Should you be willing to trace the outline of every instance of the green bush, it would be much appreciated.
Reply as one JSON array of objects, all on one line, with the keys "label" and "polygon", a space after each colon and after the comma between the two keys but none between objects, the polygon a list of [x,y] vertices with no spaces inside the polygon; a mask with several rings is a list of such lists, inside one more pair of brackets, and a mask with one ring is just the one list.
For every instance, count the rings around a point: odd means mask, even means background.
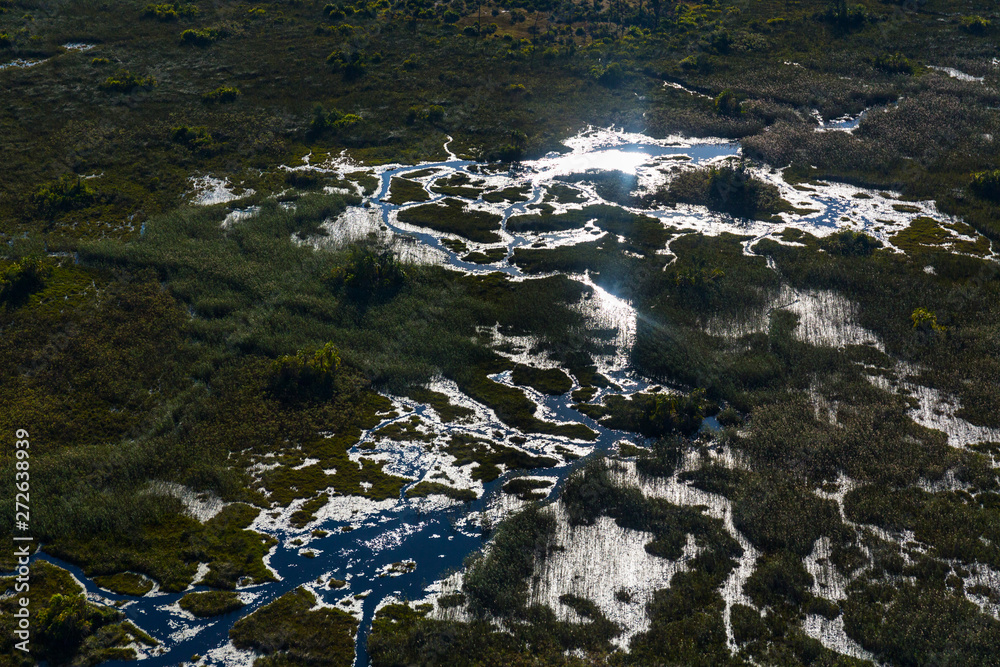
[{"label": "green bush", "polygon": [[159,84],[152,76],[143,76],[135,74],[127,70],[123,70],[114,75],[109,77],[103,82],[99,86],[102,90],[114,92],[125,93],[131,92],[137,89],[143,89],[150,90]]},{"label": "green bush", "polygon": [[13,39],[9,34],[4,32],[5,33],[0,33],[0,49],[5,49],[10,48],[13,44]]},{"label": "green bush", "polygon": [[615,62],[603,67],[598,66],[592,69],[592,74],[597,81],[602,85],[611,88],[617,87],[623,82],[625,74],[622,66],[619,62]]},{"label": "green bush", "polygon": [[444,12],[443,19],[445,23],[452,24],[457,22],[461,17],[459,13],[451,9],[449,9]]},{"label": "green bush", "polygon": [[336,122],[343,118],[343,114],[338,109],[333,109],[328,112],[322,104],[317,103],[313,108],[308,134],[310,138],[316,138],[333,128]]},{"label": "green bush", "polygon": [[222,86],[212,91],[202,95],[202,101],[208,103],[227,103],[235,101],[242,94],[239,88],[231,86]]},{"label": "green bush", "polygon": [[876,250],[882,247],[881,241],[861,232],[855,232],[851,230],[842,230],[821,240],[820,245],[826,252],[839,255],[865,257],[869,256]]},{"label": "green bush", "polygon": [[347,48],[343,48],[329,54],[326,60],[327,64],[332,66],[334,70],[342,72],[343,78],[349,81],[359,79],[365,75],[369,62],[378,62],[381,58],[376,54],[370,57],[367,53],[361,50],[352,50]]},{"label": "green bush", "polygon": [[789,551],[801,557],[810,554],[816,539],[825,534],[838,544],[844,529],[834,502],[818,498],[800,483],[786,473],[749,474],[741,483],[737,490],[733,511],[733,520],[736,527],[743,532],[752,543],[765,552]]},{"label": "green bush", "polygon": [[179,126],[171,129],[170,137],[172,142],[183,144],[189,147],[196,148],[202,148],[207,147],[214,143],[212,136],[205,127],[197,127],[193,128],[186,126]]},{"label": "green bush", "polygon": [[433,123],[439,123],[444,120],[445,110],[441,105],[431,105],[427,111],[427,120]]},{"label": "green bush", "polygon": [[873,59],[872,63],[875,68],[884,72],[892,74],[914,74],[915,68],[911,61],[903,55],[898,53],[886,54],[887,53],[880,54]]},{"label": "green bush", "polygon": [[696,55],[693,54],[686,57],[679,61],[679,66],[684,70],[689,71],[694,70],[699,68],[699,61]]},{"label": "green bush", "polygon": [[980,16],[976,15],[962,17],[961,22],[962,28],[969,33],[975,35],[983,35],[987,33],[991,26],[991,21]]},{"label": "green bush", "polygon": [[193,4],[171,3],[163,3],[159,4],[147,4],[144,10],[144,16],[147,18],[153,18],[163,21],[172,21],[177,20],[180,16],[189,17],[197,15],[199,11],[197,6]]},{"label": "green bush", "polygon": [[712,210],[746,218],[765,217],[787,209],[788,205],[782,201],[777,187],[753,176],[744,162],[734,166],[729,165],[684,171],[668,184],[667,189],[656,194],[655,198],[706,206]]},{"label": "green bush", "polygon": [[226,31],[213,27],[208,27],[200,29],[190,29],[184,30],[181,34],[181,39],[183,43],[190,44],[201,47],[206,47],[226,36]]},{"label": "green bush", "polygon": [[350,251],[346,265],[337,267],[331,274],[331,283],[337,288],[344,288],[352,297],[364,299],[388,296],[396,292],[405,282],[407,277],[402,265],[391,250],[374,248],[369,246],[353,246]]},{"label": "green bush", "polygon": [[32,293],[42,288],[51,272],[50,268],[35,257],[28,257],[0,270],[0,304],[5,304],[9,306],[16,306],[22,303]]},{"label": "green bush", "polygon": [[145,7],[144,16],[158,19],[162,21],[170,21],[178,19],[179,15],[175,6],[172,2],[168,4],[149,4]]},{"label": "green bush", "polygon": [[946,328],[938,324],[937,318],[936,314],[922,307],[915,309],[911,315],[911,319],[913,323],[913,328],[923,331],[942,331]]},{"label": "green bush", "polygon": [[67,174],[52,182],[38,187],[31,199],[32,206],[37,215],[46,217],[55,215],[62,212],[84,208],[91,205],[96,199],[96,192],[88,186],[85,180],[78,176]]},{"label": "green bush", "polygon": [[742,113],[741,101],[738,95],[730,89],[726,89],[716,97],[714,101],[714,107],[716,112],[720,115],[734,117],[740,116]]},{"label": "green bush", "polygon": [[332,127],[336,130],[342,130],[362,121],[361,116],[354,114],[345,114],[333,123]]},{"label": "green bush", "polygon": [[861,4],[848,5],[846,0],[830,0],[827,10],[814,16],[821,21],[832,24],[839,29],[847,31],[862,27],[866,22],[874,20],[865,5]]},{"label": "green bush", "polygon": [[986,171],[973,174],[970,188],[977,196],[994,201],[1000,201],[1000,170],[994,170],[992,171]]},{"label": "green bush", "polygon": [[311,398],[321,400],[329,398],[332,394],[336,377],[341,364],[339,350],[331,343],[327,343],[321,348],[313,352],[299,351],[294,355],[285,355],[274,361],[271,370],[270,389],[276,395],[284,399]]},{"label": "green bush", "polygon": [[48,605],[39,612],[35,621],[36,641],[43,646],[45,657],[58,663],[75,654],[89,637],[105,626],[120,618],[121,613],[115,610],[99,608],[93,605],[88,605],[84,595],[69,595],[55,594],[49,600]]}]

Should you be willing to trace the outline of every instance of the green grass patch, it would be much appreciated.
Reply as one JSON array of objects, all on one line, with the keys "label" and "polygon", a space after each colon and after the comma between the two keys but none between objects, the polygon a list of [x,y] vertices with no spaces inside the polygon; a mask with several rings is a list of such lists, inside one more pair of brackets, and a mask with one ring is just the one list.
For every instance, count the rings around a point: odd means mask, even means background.
[{"label": "green grass patch", "polygon": [[257,667],[274,664],[307,664],[329,667],[348,667],[354,663],[354,637],[359,623],[349,614],[338,609],[323,608],[311,611],[316,602],[314,595],[303,588],[297,588],[240,620],[230,630],[230,638],[237,648],[257,651],[265,656],[254,661]]},{"label": "green grass patch", "polygon": [[495,214],[479,211],[467,211],[463,202],[456,199],[445,199],[442,204],[429,204],[400,210],[397,218],[402,222],[428,228],[448,234],[455,234],[479,243],[495,243],[501,241],[501,237],[496,233],[500,228],[501,217]]},{"label": "green grass patch", "polygon": [[414,202],[421,202],[429,200],[430,196],[421,183],[406,178],[398,177],[393,177],[390,181],[390,185],[388,201],[393,204],[398,205]]},{"label": "green grass patch", "polygon": [[237,594],[229,591],[209,591],[211,592],[190,593],[182,597],[179,601],[179,606],[194,615],[201,618],[217,616],[235,611],[243,607],[244,603],[239,598]]},{"label": "green grass patch", "polygon": [[507,249],[504,245],[499,247],[487,248],[482,251],[470,253],[462,257],[462,261],[480,264],[490,264],[498,262],[504,259],[507,254]]},{"label": "green grass patch", "polygon": [[94,583],[106,589],[119,594],[134,596],[142,596],[149,592],[153,588],[153,584],[148,579],[132,573],[120,573],[115,575],[94,577]]},{"label": "green grass patch", "polygon": [[573,387],[573,382],[565,372],[557,368],[547,369],[538,368],[517,363],[512,374],[512,380],[514,384],[531,387],[544,394],[553,395],[563,395]]}]

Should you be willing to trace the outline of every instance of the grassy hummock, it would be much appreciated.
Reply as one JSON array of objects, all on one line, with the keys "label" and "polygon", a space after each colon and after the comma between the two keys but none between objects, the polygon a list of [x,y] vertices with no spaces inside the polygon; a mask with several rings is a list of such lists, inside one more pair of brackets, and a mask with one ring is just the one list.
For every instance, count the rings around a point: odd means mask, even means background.
[{"label": "grassy hummock", "polygon": [[389,196],[387,200],[391,203],[396,205],[400,205],[413,202],[421,202],[429,200],[430,196],[426,191],[421,183],[406,178],[398,177],[393,177],[390,182]]},{"label": "grassy hummock", "polygon": [[316,665],[326,667],[350,667],[354,662],[354,636],[359,625],[352,615],[338,609],[323,608],[312,610],[317,601],[312,593],[301,586],[236,622],[229,634],[235,647],[259,652],[265,656],[255,663],[278,664]]},{"label": "grassy hummock", "polygon": [[559,369],[541,369],[522,364],[518,364],[514,369],[512,375],[512,380],[515,384],[529,386],[544,394],[555,395],[566,394],[573,386],[572,381],[566,373]]},{"label": "grassy hummock", "polygon": [[202,618],[216,616],[232,612],[241,608],[245,605],[234,592],[224,591],[210,591],[199,593],[190,593],[182,597],[179,601],[180,607],[198,617]]},{"label": "grassy hummock", "polygon": [[447,234],[455,234],[479,243],[495,243],[501,241],[501,237],[496,232],[500,230],[501,216],[481,211],[467,210],[463,201],[447,197],[441,204],[428,204],[399,210],[398,217],[400,222],[428,228]]},{"label": "grassy hummock", "polygon": [[122,573],[109,576],[94,576],[94,581],[97,585],[116,593],[133,596],[142,596],[149,592],[153,587],[153,583],[146,578],[133,573]]}]

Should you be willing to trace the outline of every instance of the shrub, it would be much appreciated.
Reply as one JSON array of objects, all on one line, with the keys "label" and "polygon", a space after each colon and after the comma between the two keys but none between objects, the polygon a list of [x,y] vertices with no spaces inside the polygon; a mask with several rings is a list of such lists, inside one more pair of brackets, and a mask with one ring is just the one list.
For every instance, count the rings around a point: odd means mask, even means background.
[{"label": "shrub", "polygon": [[527,140],[527,136],[522,132],[518,130],[511,131],[511,138],[510,142],[501,146],[498,151],[501,162],[517,162],[522,158]]},{"label": "shrub", "polygon": [[58,213],[88,207],[94,200],[97,194],[86,183],[83,179],[75,175],[65,175],[56,181],[40,186],[31,198],[32,206],[40,216],[50,216]]},{"label": "shrub", "polygon": [[711,48],[716,52],[722,54],[728,54],[731,49],[732,43],[732,38],[729,32],[725,30],[716,30],[711,34],[709,39]]},{"label": "shrub", "polygon": [[771,471],[766,474],[749,475],[739,486],[733,508],[733,522],[756,547],[768,552],[788,550],[801,557],[810,553],[816,539],[825,534],[838,543],[843,528],[835,503],[818,498],[802,485],[784,473]]},{"label": "shrub", "polygon": [[610,64],[604,68],[596,67],[592,70],[592,73],[600,84],[609,87],[615,87],[621,84],[624,79],[624,71],[622,67],[619,63],[615,62]]},{"label": "shrub", "polygon": [[832,24],[838,28],[845,31],[863,26],[867,21],[872,20],[866,7],[862,4],[848,5],[846,0],[833,0],[825,11],[814,16],[820,21]]},{"label": "shrub", "polygon": [[308,133],[313,138],[318,137],[334,127],[337,122],[344,116],[337,108],[327,112],[322,104],[317,103],[314,107]]},{"label": "shrub", "polygon": [[444,119],[445,111],[443,107],[439,105],[432,105],[428,108],[427,115],[427,119],[433,123],[439,123]]},{"label": "shrub", "polygon": [[961,19],[962,28],[970,34],[979,35],[987,34],[991,26],[991,21],[980,16],[966,16]]},{"label": "shrub", "polygon": [[104,57],[96,57],[91,60],[91,65],[96,66],[101,66],[108,65],[112,62],[108,58]]},{"label": "shrub", "polygon": [[50,598],[49,605],[38,614],[37,622],[39,636],[44,638],[48,649],[58,654],[62,653],[67,649],[78,646],[91,632],[91,624],[88,618],[88,613],[85,596],[81,595],[64,595],[56,594]]},{"label": "shrub", "polygon": [[986,171],[973,174],[970,189],[977,195],[983,198],[996,201],[1000,201],[1000,170],[994,170],[992,171]]},{"label": "shrub", "polygon": [[202,101],[209,103],[227,103],[235,101],[242,93],[237,87],[227,86],[222,86],[212,91],[202,95]]},{"label": "shrub", "polygon": [[699,169],[683,172],[669,184],[667,192],[658,194],[657,197],[687,203],[704,205],[712,210],[730,214],[738,217],[753,218],[759,215],[769,215],[782,210],[784,204],[776,187],[752,176],[743,162],[735,166],[712,167],[708,169]]},{"label": "shrub", "polygon": [[196,15],[199,12],[197,6],[192,4],[166,3],[145,5],[144,16],[148,18],[154,18],[161,21],[173,21],[182,16],[188,17]]},{"label": "shrub", "polygon": [[272,393],[285,400],[304,399],[314,399],[321,400],[329,398],[333,393],[334,384],[341,362],[339,350],[330,342],[314,352],[299,351],[294,355],[286,355],[279,358],[272,364],[270,386]]},{"label": "shrub", "polygon": [[[366,73],[367,65],[370,59],[366,53],[360,50],[350,51],[345,49],[332,52],[325,61],[336,70],[342,72],[345,80],[354,80],[362,77]],[[372,57],[370,61],[375,62],[381,59]]]},{"label": "shrub", "polygon": [[910,60],[903,55],[897,52],[892,54],[880,54],[873,59],[873,66],[877,69],[890,74],[913,74],[915,68]]},{"label": "shrub", "polygon": [[190,44],[201,47],[206,47],[218,40],[226,36],[225,31],[214,27],[207,27],[202,29],[189,29],[182,32],[181,37],[182,42],[186,44]]},{"label": "shrub", "polygon": [[699,64],[697,56],[693,54],[686,57],[679,61],[679,66],[684,70],[689,71],[694,70],[699,68]]},{"label": "shrub", "polygon": [[662,438],[653,443],[649,450],[644,450],[639,454],[636,465],[639,472],[652,476],[670,477],[681,463],[685,441],[676,437]]},{"label": "shrub", "polygon": [[444,22],[450,24],[456,23],[461,17],[460,13],[450,9],[445,11],[443,18]]},{"label": "shrub", "polygon": [[0,33],[0,49],[10,48],[13,44],[13,40],[8,33]]},{"label": "shrub", "polygon": [[56,594],[49,598],[48,605],[39,611],[34,625],[37,635],[35,640],[41,648],[40,655],[44,660],[56,664],[70,663],[68,659],[81,650],[94,653],[88,656],[76,656],[78,664],[97,664],[102,658],[93,659],[95,655],[110,654],[114,650],[107,645],[113,643],[116,635],[123,628],[104,628],[122,617],[121,612],[88,604],[84,595],[66,595]]},{"label": "shrub", "polygon": [[842,230],[821,240],[820,245],[828,253],[846,256],[869,256],[877,249],[882,247],[881,241],[861,232],[855,232],[851,230]]},{"label": "shrub", "polygon": [[6,304],[10,306],[16,306],[20,304],[32,293],[40,289],[49,275],[50,269],[37,258],[29,257],[16,262],[0,271],[0,304]]},{"label": "shrub", "polygon": [[114,92],[125,93],[131,92],[137,89],[143,89],[150,90],[159,84],[152,76],[141,76],[133,73],[127,70],[123,70],[118,73],[107,78],[100,86],[102,90]]},{"label": "shrub", "polygon": [[336,130],[342,130],[361,121],[362,119],[359,115],[353,114],[345,114],[331,125]]},{"label": "shrub", "polygon": [[714,101],[715,112],[720,115],[732,117],[740,116],[742,114],[741,101],[736,93],[729,89],[726,89],[716,97]]},{"label": "shrub", "polygon": [[172,142],[182,144],[193,149],[204,149],[214,145],[214,139],[205,127],[197,127],[193,128],[186,126],[179,126],[172,128],[170,137]]},{"label": "shrub", "polygon": [[349,254],[347,264],[334,269],[331,275],[331,281],[335,287],[344,288],[355,297],[368,298],[391,295],[406,282],[406,275],[401,264],[390,249],[377,249],[366,246],[353,246]]},{"label": "shrub", "polygon": [[470,37],[478,37],[480,33],[479,28],[478,30],[478,25],[473,25],[467,26],[463,29],[463,35]]},{"label": "shrub", "polygon": [[654,436],[664,436],[668,434],[678,432],[690,436],[700,428],[706,407],[705,398],[705,393],[703,389],[697,389],[686,395],[656,393],[651,408],[645,417],[648,424],[648,432]]},{"label": "shrub", "polygon": [[942,331],[946,328],[938,324],[936,314],[922,307],[917,307],[910,316],[913,323],[913,328],[923,331]]}]

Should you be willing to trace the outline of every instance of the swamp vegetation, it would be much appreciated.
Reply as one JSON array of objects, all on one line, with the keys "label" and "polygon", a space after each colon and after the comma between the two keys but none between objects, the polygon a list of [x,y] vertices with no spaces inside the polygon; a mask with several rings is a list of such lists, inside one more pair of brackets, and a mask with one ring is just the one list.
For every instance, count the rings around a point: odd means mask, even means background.
[{"label": "swamp vegetation", "polygon": [[[626,2],[414,0],[128,3],[117,0],[0,0],[0,432],[31,431],[31,532],[40,549],[31,566],[32,652],[13,648],[14,560],[0,554],[0,666],[95,665],[112,659],[221,665],[253,652],[255,665],[498,665],[987,665],[1000,655],[1000,166],[1000,71],[995,60],[1000,16],[987,0]],[[376,526],[373,507],[465,508],[480,503],[464,520],[486,543],[426,599],[372,601],[320,540]],[[739,159],[696,159],[696,146],[655,158],[655,184],[612,164],[545,175],[546,165],[588,126],[615,127],[636,146],[670,146],[677,135],[740,140]],[[615,582],[639,559],[608,562],[601,581],[543,582],[571,549],[567,534],[590,530],[642,536],[644,552],[672,574],[630,589]],[[134,602],[174,600],[162,613],[227,623],[226,650],[193,657],[170,651],[183,640],[139,627]],[[322,581],[285,582],[269,558],[292,545],[320,568]],[[631,329],[594,318],[593,303],[629,311]],[[416,475],[391,456],[414,451],[437,463]],[[0,484],[13,488],[16,457],[0,448]],[[382,574],[413,582],[424,575],[407,565]],[[15,525],[12,504],[0,506],[4,535]],[[393,175],[383,165],[438,163]],[[544,586],[560,592],[557,605],[540,600]],[[835,201],[817,224],[811,206]]]}]

